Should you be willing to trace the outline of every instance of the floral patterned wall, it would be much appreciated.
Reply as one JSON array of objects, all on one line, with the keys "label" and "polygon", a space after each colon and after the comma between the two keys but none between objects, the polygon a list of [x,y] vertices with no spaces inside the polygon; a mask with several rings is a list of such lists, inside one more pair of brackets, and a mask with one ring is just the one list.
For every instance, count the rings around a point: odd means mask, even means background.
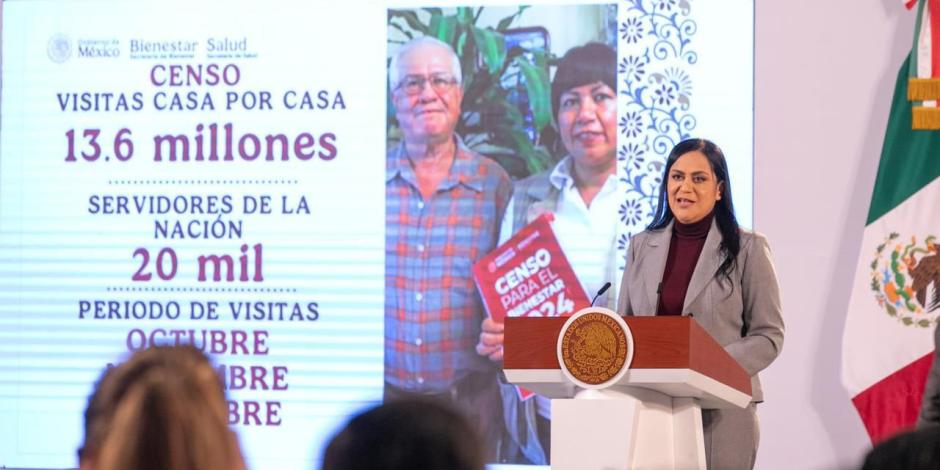
[{"label": "floral patterned wall", "polygon": [[622,225],[617,245],[621,257],[620,271],[623,267],[630,236],[644,230],[651,220],[656,208],[664,163],[669,152],[675,144],[689,137],[696,126],[696,119],[690,111],[693,89],[690,70],[698,60],[692,41],[697,31],[689,0],[626,0],[619,4],[618,75],[620,120],[618,158],[620,174],[630,188],[619,212]]}]

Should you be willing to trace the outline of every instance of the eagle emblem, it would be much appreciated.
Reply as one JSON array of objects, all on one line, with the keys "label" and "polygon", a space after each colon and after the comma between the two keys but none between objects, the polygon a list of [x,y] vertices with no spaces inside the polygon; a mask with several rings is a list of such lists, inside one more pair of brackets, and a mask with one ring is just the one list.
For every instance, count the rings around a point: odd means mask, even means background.
[{"label": "eagle emblem", "polygon": [[925,328],[930,327],[936,322],[940,307],[940,249],[935,235],[926,236],[922,243],[918,243],[917,236],[912,236],[908,239],[902,239],[899,233],[893,232],[882,243],[877,246],[875,259],[871,263],[871,282],[870,287],[880,307],[889,315],[896,318],[905,325]]},{"label": "eagle emblem", "polygon": [[627,333],[611,315],[599,312],[587,312],[575,318],[572,318],[562,332],[559,345],[562,366],[576,379],[588,385],[599,385],[609,381],[618,375],[623,368],[629,366],[628,361],[632,347],[627,337]]}]

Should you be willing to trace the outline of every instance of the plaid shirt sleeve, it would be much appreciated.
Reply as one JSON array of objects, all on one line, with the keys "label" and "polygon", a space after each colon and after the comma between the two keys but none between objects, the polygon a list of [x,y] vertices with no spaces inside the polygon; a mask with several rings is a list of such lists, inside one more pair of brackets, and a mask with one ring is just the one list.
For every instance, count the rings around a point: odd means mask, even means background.
[{"label": "plaid shirt sleeve", "polygon": [[474,351],[484,313],[471,273],[472,263],[496,247],[499,225],[511,194],[512,184],[507,174],[498,164],[467,149],[458,139],[458,149],[449,175],[430,198],[425,200],[419,193],[414,173],[402,147],[389,151],[386,196],[385,335],[385,381],[398,388],[419,393],[433,393],[445,391],[469,371],[492,367]]}]

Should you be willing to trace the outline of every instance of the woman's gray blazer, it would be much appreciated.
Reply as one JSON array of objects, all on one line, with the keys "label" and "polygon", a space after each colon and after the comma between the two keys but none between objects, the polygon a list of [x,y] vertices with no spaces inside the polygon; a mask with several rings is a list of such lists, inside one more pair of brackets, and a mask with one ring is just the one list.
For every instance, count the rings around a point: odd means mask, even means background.
[{"label": "woman's gray blazer", "polygon": [[[778,284],[766,238],[758,233],[742,230],[737,264],[731,275],[731,283],[716,273],[721,263],[719,249],[721,234],[715,222],[713,222],[693,274],[686,295],[681,315],[691,315],[752,377],[752,401],[763,402],[763,393],[757,373],[769,365],[779,354],[783,344],[784,330]],[[651,316],[656,314],[659,286],[662,280],[672,234],[673,222],[661,230],[645,231],[634,236],[629,247],[618,303],[618,312],[623,315]]]}]

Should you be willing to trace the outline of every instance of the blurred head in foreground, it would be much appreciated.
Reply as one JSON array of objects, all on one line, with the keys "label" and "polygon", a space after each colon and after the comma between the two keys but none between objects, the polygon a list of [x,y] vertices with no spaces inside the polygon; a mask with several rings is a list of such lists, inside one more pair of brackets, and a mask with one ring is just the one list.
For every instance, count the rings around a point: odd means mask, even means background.
[{"label": "blurred head in foreground", "polygon": [[893,469],[920,470],[936,469],[940,468],[940,426],[931,426],[900,434],[878,444],[867,455],[861,470],[886,470]]},{"label": "blurred head in foreground", "polygon": [[81,470],[139,469],[218,470],[245,469],[236,435],[228,428],[226,403],[221,379],[204,354],[190,346],[156,347],[137,352],[126,362],[106,371],[96,386],[85,413],[85,440],[79,452]]},{"label": "blurred head in foreground", "polygon": [[414,469],[435,470],[480,470],[484,468],[480,438],[471,425],[462,415],[441,403],[421,401],[394,401],[373,408],[353,417],[333,438],[324,452],[323,470],[410,470]]}]

